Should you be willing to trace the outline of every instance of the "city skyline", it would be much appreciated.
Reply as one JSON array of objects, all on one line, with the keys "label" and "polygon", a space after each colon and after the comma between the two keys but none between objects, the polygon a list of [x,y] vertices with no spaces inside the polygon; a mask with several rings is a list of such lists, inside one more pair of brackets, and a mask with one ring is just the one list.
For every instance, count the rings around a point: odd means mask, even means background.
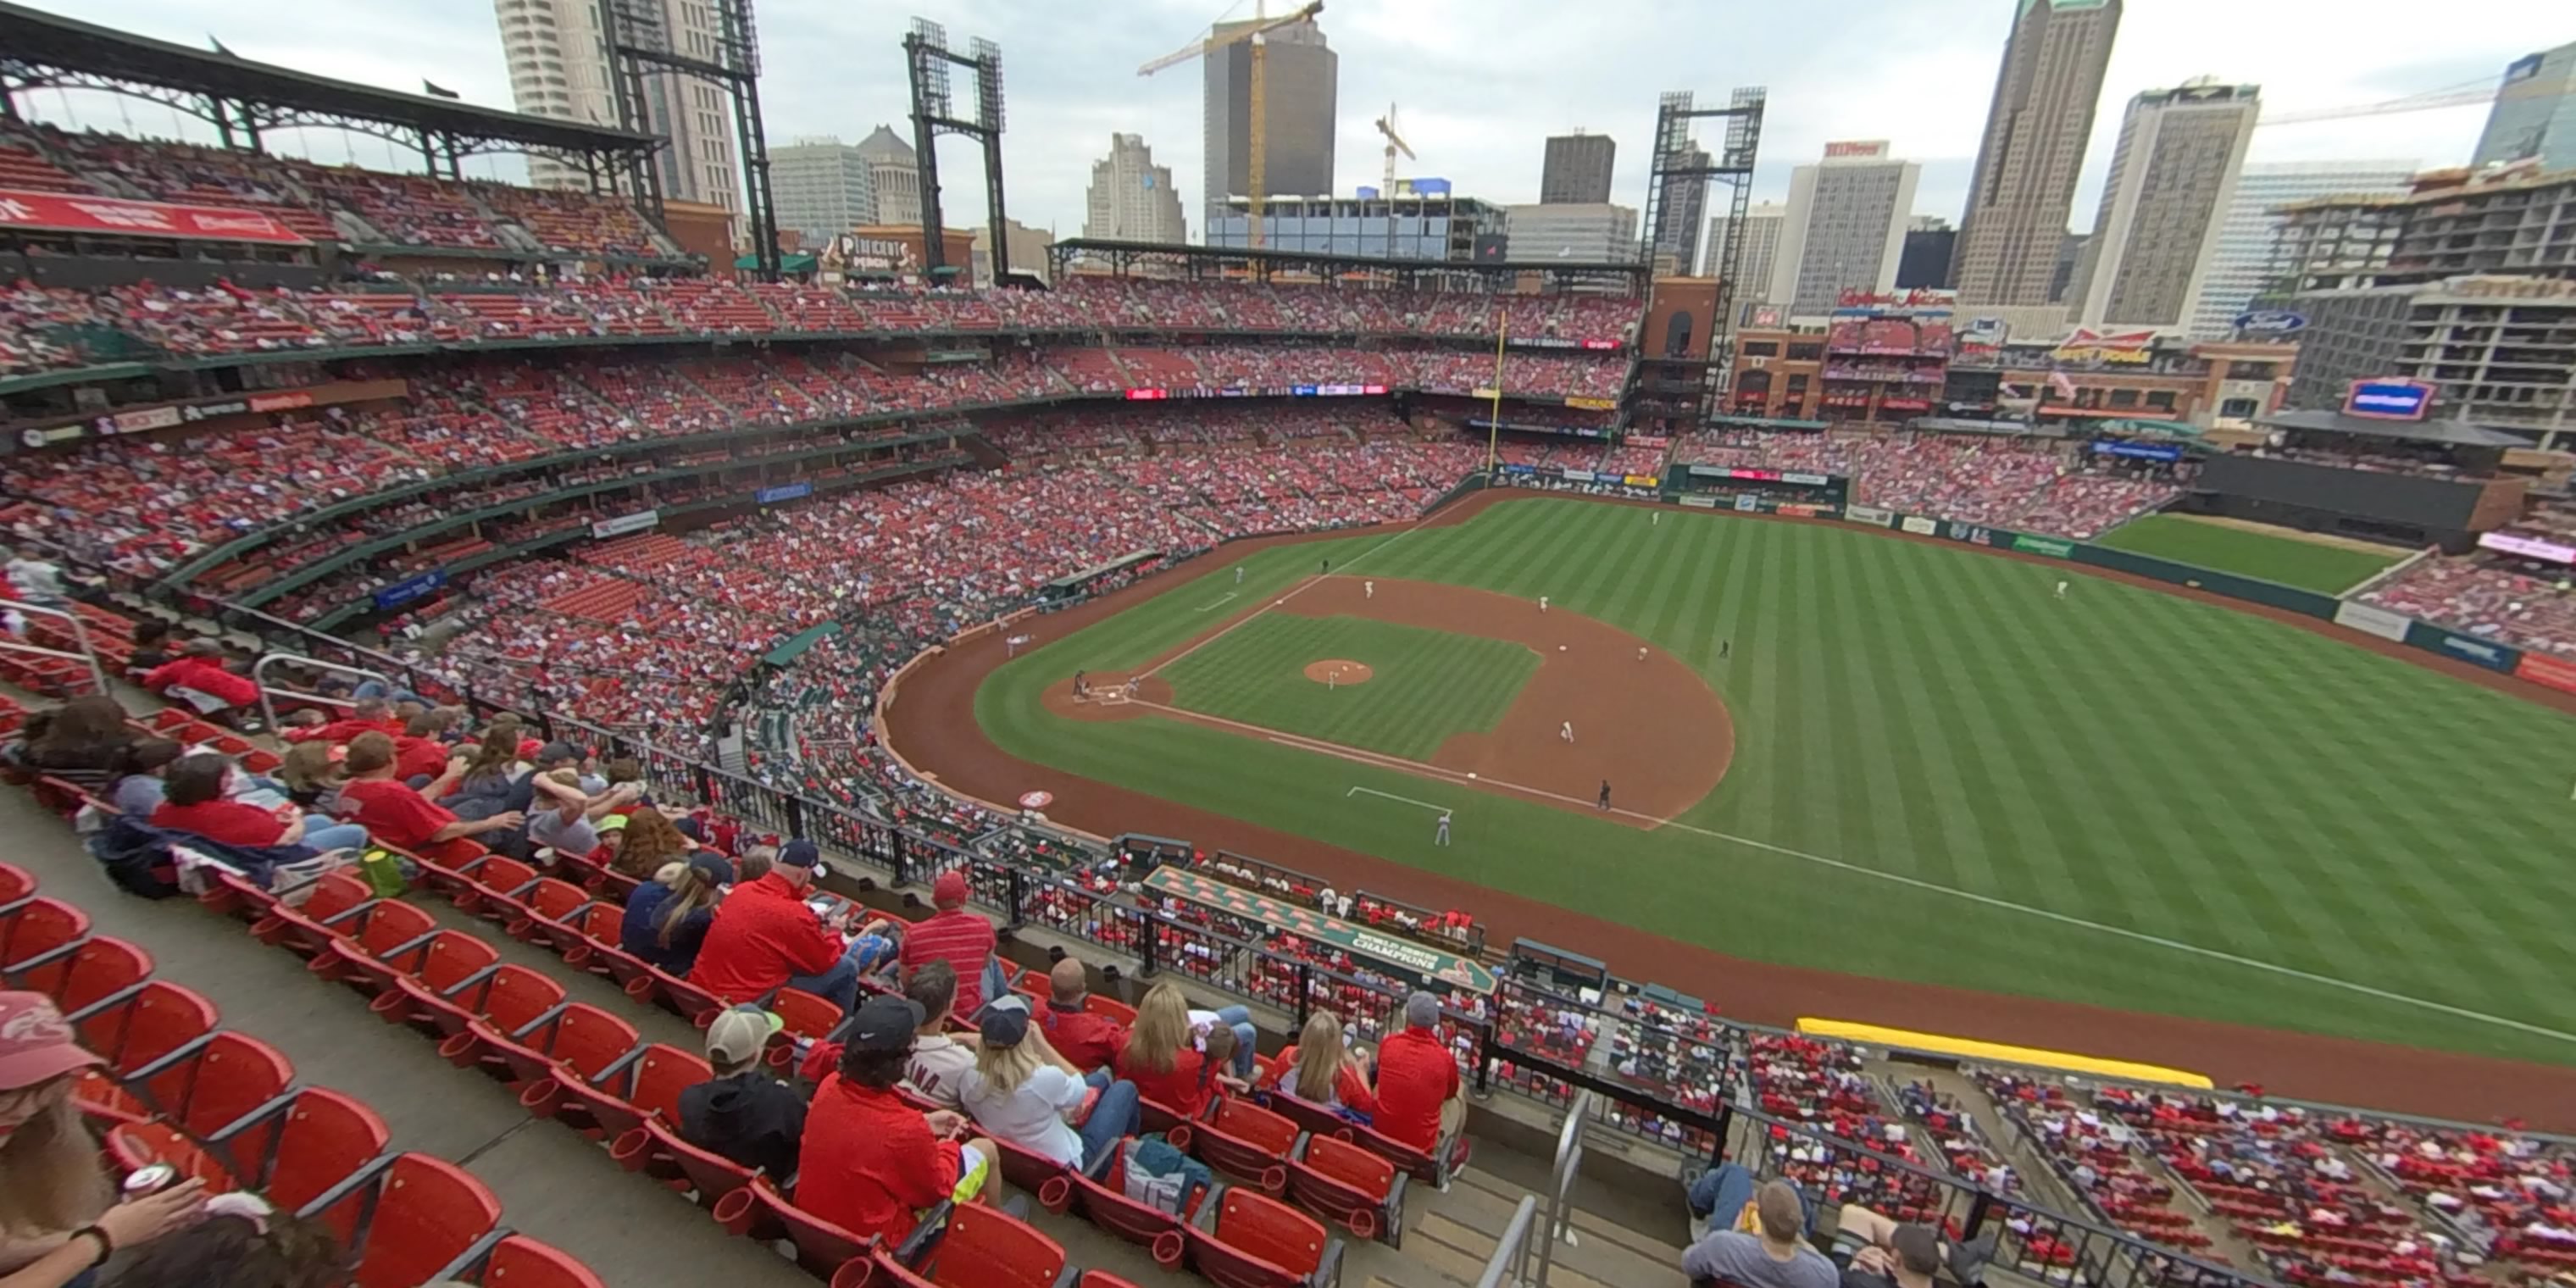
[{"label": "city skyline", "polygon": [[[1657,91],[1682,88],[1719,96],[1737,85],[1767,85],[1771,102],[1753,200],[1785,201],[1791,168],[1835,138],[1884,138],[1924,168],[1911,213],[1958,220],[2012,10],[2008,0],[1870,3],[1842,29],[1860,36],[1826,43],[1786,16],[1671,13],[1623,0],[1570,13],[1517,0],[1471,9],[1452,0],[1342,0],[1319,20],[1341,63],[1334,168],[1338,195],[1379,178],[1381,140],[1368,121],[1396,100],[1419,158],[1399,173],[1450,178],[1459,194],[1504,204],[1535,201],[1543,140],[1574,128],[1634,141],[1650,135]],[[1141,0],[1108,31],[1068,13],[1033,13],[997,0],[858,9],[810,0],[761,0],[767,135],[863,137],[879,120],[907,127],[898,41],[912,11],[944,23],[956,40],[982,35],[1001,41],[1011,79],[1011,128],[1004,141],[1013,217],[1066,235],[1082,224],[1091,167],[1108,133],[1144,134],[1184,192],[1203,191],[1200,75],[1179,69],[1140,81],[1133,68],[1198,38],[1223,13],[1177,0]],[[2204,73],[2262,84],[2269,111],[2341,108],[2499,78],[2511,62],[2576,37],[2576,26],[2540,0],[2466,0],[2400,45],[2316,20],[2330,11],[2303,3],[2248,8],[2206,0],[2166,0],[2125,14],[2072,204],[2077,222],[2095,210],[2125,101],[2138,91]],[[493,6],[449,0],[384,0],[359,12],[306,3],[220,11],[181,0],[35,0],[38,7],[200,48],[210,33],[241,56],[415,93],[426,78],[481,104],[509,109],[513,99]],[[2412,155],[2431,165],[2466,163],[2488,113],[2484,105],[2259,129],[2248,163]],[[325,161],[416,170],[417,155],[375,139],[281,130],[270,145]],[[104,95],[44,92],[29,107],[38,118],[115,125],[120,107]],[[1636,154],[1620,156],[1610,201],[1643,208],[1646,166]],[[187,122],[156,106],[127,103],[137,131],[197,138]],[[959,155],[948,201],[958,220],[980,209],[980,184]],[[469,175],[524,179],[525,164],[508,157],[471,160]],[[1468,30],[1518,32],[1513,41],[1456,41]],[[1730,53],[1715,61],[1689,51],[1719,41]],[[1566,57],[1582,49],[1623,51],[1618,59]]]}]

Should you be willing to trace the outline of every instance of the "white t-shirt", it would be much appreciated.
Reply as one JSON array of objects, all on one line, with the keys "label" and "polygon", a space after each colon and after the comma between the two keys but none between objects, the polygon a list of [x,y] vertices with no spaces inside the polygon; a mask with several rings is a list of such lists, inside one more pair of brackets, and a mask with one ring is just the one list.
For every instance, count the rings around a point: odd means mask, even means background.
[{"label": "white t-shirt", "polygon": [[999,1093],[973,1068],[966,1071],[958,1087],[961,1105],[987,1133],[1074,1167],[1081,1164],[1082,1141],[1075,1129],[1064,1121],[1062,1114],[1080,1107],[1088,1091],[1087,1084],[1052,1066],[1041,1066],[1013,1092]]},{"label": "white t-shirt", "polygon": [[957,1107],[963,1080],[974,1073],[975,1049],[942,1034],[924,1034],[916,1038],[908,1060],[905,1080],[920,1094],[944,1107]]}]

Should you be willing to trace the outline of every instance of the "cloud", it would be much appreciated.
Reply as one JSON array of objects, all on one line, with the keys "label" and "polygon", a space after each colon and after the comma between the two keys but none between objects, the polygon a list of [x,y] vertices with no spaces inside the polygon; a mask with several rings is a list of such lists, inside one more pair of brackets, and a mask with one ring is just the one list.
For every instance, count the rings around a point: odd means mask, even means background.
[{"label": "cloud", "polygon": [[[1772,8],[1654,0],[1333,0],[1320,21],[1339,56],[1336,189],[1379,182],[1382,141],[1370,123],[1393,101],[1418,162],[1399,162],[1399,174],[1446,176],[1460,193],[1502,203],[1535,200],[1543,136],[1580,126],[1618,141],[1614,201],[1643,206],[1647,147],[1659,91],[1685,88],[1716,104],[1740,84],[1769,88],[1755,200],[1783,199],[1790,167],[1817,156],[1830,138],[1889,138],[1898,155],[1924,163],[1918,212],[1957,217],[2014,5],[2012,0],[1854,0]],[[2396,39],[2387,22],[2320,0],[2128,0],[2073,212],[2078,227],[2089,223],[2127,98],[2202,73],[2259,84],[2275,112],[2363,104],[2494,77],[2511,58],[2576,37],[2561,0],[2448,0],[2439,22],[2408,23]],[[1205,0],[1122,0],[1111,6],[1011,0],[917,0],[913,10],[944,24],[954,47],[986,35],[1004,48],[1009,127],[1004,140],[1008,207],[1023,223],[1078,234],[1090,171],[1114,132],[1140,133],[1174,175],[1195,232],[1201,183],[1201,72],[1191,63],[1140,80],[1136,66],[1195,40],[1215,18],[1244,16]],[[301,0],[217,8],[192,0],[37,0],[87,20],[201,47],[209,30],[242,56],[413,92],[429,78],[481,104],[510,106],[494,11],[475,0]],[[760,89],[771,141],[830,134],[852,141],[884,122],[911,136],[899,42],[909,22],[905,6],[840,0],[757,0],[765,70]],[[2251,160],[2408,157],[2430,165],[2464,161],[2485,113],[2468,108],[2265,128]],[[968,142],[941,144],[949,222],[982,222],[982,163]],[[171,134],[167,108],[84,96],[67,100],[85,124]],[[311,140],[323,160],[413,165],[401,150],[368,138],[349,145]],[[37,91],[30,107],[49,120],[61,115],[53,91]]]}]

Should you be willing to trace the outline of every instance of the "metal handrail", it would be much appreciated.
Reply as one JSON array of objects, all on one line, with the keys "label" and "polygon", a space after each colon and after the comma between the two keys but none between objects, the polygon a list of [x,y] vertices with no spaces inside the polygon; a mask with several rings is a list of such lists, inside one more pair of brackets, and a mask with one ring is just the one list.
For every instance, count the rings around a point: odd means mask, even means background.
[{"label": "metal handrail", "polygon": [[272,697],[284,697],[331,707],[355,707],[355,701],[288,688],[273,688],[265,682],[266,673],[274,665],[293,665],[376,681],[390,688],[399,687],[393,677],[377,672],[325,661],[300,654],[269,652],[262,655],[252,664],[251,677],[259,693],[261,712],[265,728],[273,730],[279,728]]},{"label": "metal handrail", "polygon": [[1536,1197],[1524,1195],[1519,1201],[1479,1279],[1476,1288],[1500,1288],[1507,1283],[1519,1284],[1528,1253],[1528,1242],[1537,1204]]},{"label": "metal handrail", "polygon": [[1570,1226],[1568,1199],[1572,1182],[1579,1170],[1584,1151],[1581,1141],[1582,1128],[1593,1102],[1593,1092],[1584,1090],[1578,1092],[1569,1106],[1561,1130],[1551,1175],[1547,1218],[1540,1241],[1536,1274],[1527,1281],[1536,1288],[1544,1288],[1553,1264],[1553,1251],[1557,1240],[1563,1240],[1569,1247],[1578,1245]]},{"label": "metal handrail", "polygon": [[63,619],[68,622],[78,651],[72,652],[50,648],[0,634],[0,651],[76,661],[84,665],[90,673],[97,693],[108,693],[107,680],[82,620],[75,611],[11,599],[0,599],[0,608],[26,614]]}]

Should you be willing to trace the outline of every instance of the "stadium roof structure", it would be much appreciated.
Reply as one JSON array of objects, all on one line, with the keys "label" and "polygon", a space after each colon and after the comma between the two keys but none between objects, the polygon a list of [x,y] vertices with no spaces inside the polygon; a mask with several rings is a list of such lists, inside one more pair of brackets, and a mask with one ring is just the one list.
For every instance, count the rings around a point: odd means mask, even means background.
[{"label": "stadium roof structure", "polygon": [[2260,427],[2298,432],[2337,434],[2456,447],[2511,448],[2532,446],[2530,439],[2457,420],[2396,421],[2353,416],[2331,410],[2283,411],[2255,419]]},{"label": "stadium roof structure", "polygon": [[1643,297],[1650,282],[1651,266],[1640,262],[1570,262],[1558,259],[1526,262],[1482,262],[1358,256],[1318,252],[1077,239],[1055,243],[1049,250],[1051,281],[1063,282],[1071,274],[1102,269],[1119,276],[1134,273],[1140,265],[1162,264],[1187,281],[1248,275],[1259,281],[1282,275],[1330,279],[1353,275],[1390,278],[1409,286],[1424,280],[1500,279],[1542,273],[1550,285],[1561,288],[1582,285],[1620,287],[1623,294]]},{"label": "stadium roof structure", "polygon": [[[140,95],[208,119],[230,140],[235,127],[258,130],[303,125],[335,126],[379,134],[388,125],[441,141],[441,152],[452,157],[496,150],[532,150],[580,154],[622,154],[655,150],[662,142],[658,136],[605,126],[506,111],[439,97],[388,90],[149,38],[0,0],[0,94],[36,87],[96,88],[131,94],[140,86],[163,93]],[[216,120],[207,113],[238,103],[240,119]]]}]

